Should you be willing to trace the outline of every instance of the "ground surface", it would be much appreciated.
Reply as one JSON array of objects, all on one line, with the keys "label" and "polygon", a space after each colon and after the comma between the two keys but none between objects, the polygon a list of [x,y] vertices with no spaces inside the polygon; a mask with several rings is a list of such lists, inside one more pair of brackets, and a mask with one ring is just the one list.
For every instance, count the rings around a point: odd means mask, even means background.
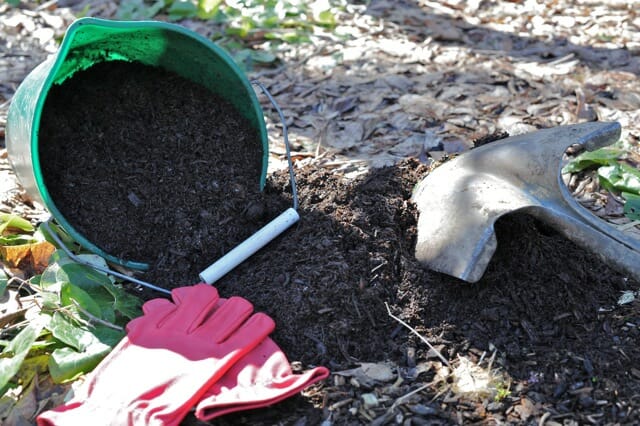
[{"label": "ground surface", "polygon": [[[301,222],[217,284],[223,296],[242,295],[277,321],[274,339],[301,368],[321,364],[333,370],[326,382],[272,408],[221,418],[221,424],[491,424],[637,424],[640,420],[640,303],[617,305],[621,290],[637,290],[639,286],[542,224],[524,216],[505,217],[497,224],[498,249],[483,279],[474,286],[421,268],[413,258],[417,212],[409,199],[414,184],[428,173],[427,156],[438,160],[444,152],[470,148],[475,138],[503,131],[512,133],[593,119],[621,121],[629,141],[637,139],[640,104],[637,16],[628,2],[554,2],[551,7],[532,2],[376,2],[347,11],[352,39],[319,38],[314,45],[283,51],[281,68],[253,73],[269,86],[290,119],[299,189]],[[56,6],[30,11],[3,10],[1,25],[6,30],[0,65],[5,70],[0,93],[7,102],[26,72],[43,59],[82,2],[68,2],[74,9]],[[2,208],[37,221],[43,213],[17,188],[4,154]],[[263,196],[264,218],[273,217],[288,205],[288,174],[281,170],[272,172]],[[181,281],[194,282],[199,259],[187,259],[166,269]],[[493,390],[470,392],[461,378],[484,380],[487,369],[492,372]],[[111,2],[97,2],[88,12],[109,17],[115,11]],[[393,314],[410,324],[435,350],[389,315],[385,303]],[[275,166],[282,158],[281,144],[274,139],[271,151]],[[189,20],[183,24],[206,34],[213,30],[205,24]],[[362,363],[373,363],[365,370],[356,368]],[[6,102],[0,112],[0,121],[6,113]]]}]

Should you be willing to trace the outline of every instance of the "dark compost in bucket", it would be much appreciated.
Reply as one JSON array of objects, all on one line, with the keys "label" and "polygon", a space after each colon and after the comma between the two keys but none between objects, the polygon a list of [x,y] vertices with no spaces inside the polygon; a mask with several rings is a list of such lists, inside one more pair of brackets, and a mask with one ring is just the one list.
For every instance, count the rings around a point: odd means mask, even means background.
[{"label": "dark compost in bucket", "polygon": [[54,201],[67,220],[90,241],[109,253],[125,259],[147,262],[152,270],[168,261],[193,264],[190,275],[176,285],[195,282],[198,272],[244,239],[261,226],[264,213],[259,185],[262,149],[260,140],[251,127],[232,105],[201,86],[169,71],[136,63],[115,61],[100,63],[76,74],[61,85],[53,86],[47,97],[39,132],[40,142],[39,153],[46,185]]}]

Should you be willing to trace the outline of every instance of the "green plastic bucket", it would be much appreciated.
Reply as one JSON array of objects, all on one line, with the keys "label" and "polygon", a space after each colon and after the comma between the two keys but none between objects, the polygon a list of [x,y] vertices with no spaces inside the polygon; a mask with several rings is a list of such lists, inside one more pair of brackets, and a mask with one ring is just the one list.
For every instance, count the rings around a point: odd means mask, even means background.
[{"label": "green plastic bucket", "polygon": [[136,61],[152,66],[163,68],[206,87],[232,104],[254,129],[263,146],[262,167],[259,184],[261,191],[265,185],[268,162],[268,138],[262,110],[252,86],[244,74],[222,49],[202,36],[178,25],[154,21],[113,21],[91,18],[82,18],[74,22],[68,29],[57,53],[36,67],[24,80],[18,88],[13,98],[9,109],[6,128],[6,146],[11,164],[20,182],[29,195],[41,203],[51,214],[53,218],[77,243],[110,262],[134,269],[147,269],[149,265],[131,260],[120,259],[103,251],[75,229],[62,214],[51,197],[44,182],[39,155],[39,130],[42,111],[47,96],[52,85],[61,83],[76,73],[101,62],[115,60]]}]

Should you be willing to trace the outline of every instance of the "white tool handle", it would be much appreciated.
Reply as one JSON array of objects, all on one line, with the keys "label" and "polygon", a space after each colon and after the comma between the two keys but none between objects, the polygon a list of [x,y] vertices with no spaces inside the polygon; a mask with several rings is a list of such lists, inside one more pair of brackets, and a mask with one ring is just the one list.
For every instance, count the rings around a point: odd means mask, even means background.
[{"label": "white tool handle", "polygon": [[299,220],[299,215],[294,208],[289,208],[225,255],[199,274],[200,279],[207,284],[212,284],[218,280],[268,243],[281,233]]}]

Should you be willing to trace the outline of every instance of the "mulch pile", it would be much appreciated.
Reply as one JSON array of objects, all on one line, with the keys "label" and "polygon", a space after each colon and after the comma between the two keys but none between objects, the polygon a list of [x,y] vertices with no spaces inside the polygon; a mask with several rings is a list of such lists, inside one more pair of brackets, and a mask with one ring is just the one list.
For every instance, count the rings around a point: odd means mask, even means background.
[{"label": "mulch pile", "polygon": [[39,152],[45,184],[62,215],[84,236],[106,252],[121,259],[161,265],[168,262],[166,269],[171,269],[174,261],[189,262],[207,252],[209,259],[217,257],[251,234],[252,225],[264,213],[260,203],[259,178],[262,165],[262,148],[258,134],[230,103],[200,86],[171,72],[137,63],[115,61],[101,63],[81,72],[50,90],[43,111],[40,129]]},{"label": "mulch pile", "polygon": [[[418,213],[410,198],[414,185],[429,172],[418,160],[410,159],[352,180],[312,164],[297,169],[301,221],[215,284],[223,296],[242,295],[277,321],[274,339],[300,368],[322,363],[337,373],[357,367],[360,362],[390,363],[395,380],[378,378],[364,381],[346,373],[333,375],[327,382],[271,408],[226,416],[218,424],[318,424],[327,419],[334,424],[373,424],[540,423],[638,423],[640,415],[633,401],[640,393],[639,303],[616,306],[620,291],[638,287],[597,259],[534,219],[519,214],[506,217],[497,222],[498,250],[481,282],[471,285],[422,268],[413,257]],[[87,232],[100,228],[100,243],[125,257],[149,260],[153,267],[143,278],[168,288],[195,283],[199,271],[290,205],[289,173],[281,170],[270,176],[263,194],[255,190],[259,165],[240,120],[234,120],[227,106],[223,116],[213,103],[186,108],[199,90],[188,91],[175,77],[151,81],[152,73],[117,68],[124,64],[104,64],[115,69],[88,69],[87,75],[67,82],[80,87],[66,93],[64,84],[49,100],[65,107],[46,107],[41,156],[54,160],[44,174],[58,206]],[[507,393],[501,398],[453,394],[451,380],[438,356],[416,336],[388,315],[386,305],[431,343],[454,366],[464,357],[475,364],[494,356],[493,365],[509,378]],[[113,83],[122,82],[128,91],[117,108],[113,103],[118,90],[103,91],[91,86],[107,83],[113,74]],[[204,140],[219,131],[221,151],[205,153],[196,139]],[[180,166],[175,179],[157,177],[173,165]],[[156,194],[163,194],[162,203],[149,211],[146,204]],[[102,132],[90,126],[116,116]],[[56,137],[67,151],[61,156],[52,147]],[[144,95],[154,96],[153,109],[147,108]],[[363,394],[375,395],[376,404],[365,401]],[[141,290],[145,298],[158,296]],[[121,112],[130,99],[129,112]],[[93,138],[103,142],[86,145]],[[150,91],[135,94],[139,87]],[[193,179],[185,188],[182,180]]]}]

